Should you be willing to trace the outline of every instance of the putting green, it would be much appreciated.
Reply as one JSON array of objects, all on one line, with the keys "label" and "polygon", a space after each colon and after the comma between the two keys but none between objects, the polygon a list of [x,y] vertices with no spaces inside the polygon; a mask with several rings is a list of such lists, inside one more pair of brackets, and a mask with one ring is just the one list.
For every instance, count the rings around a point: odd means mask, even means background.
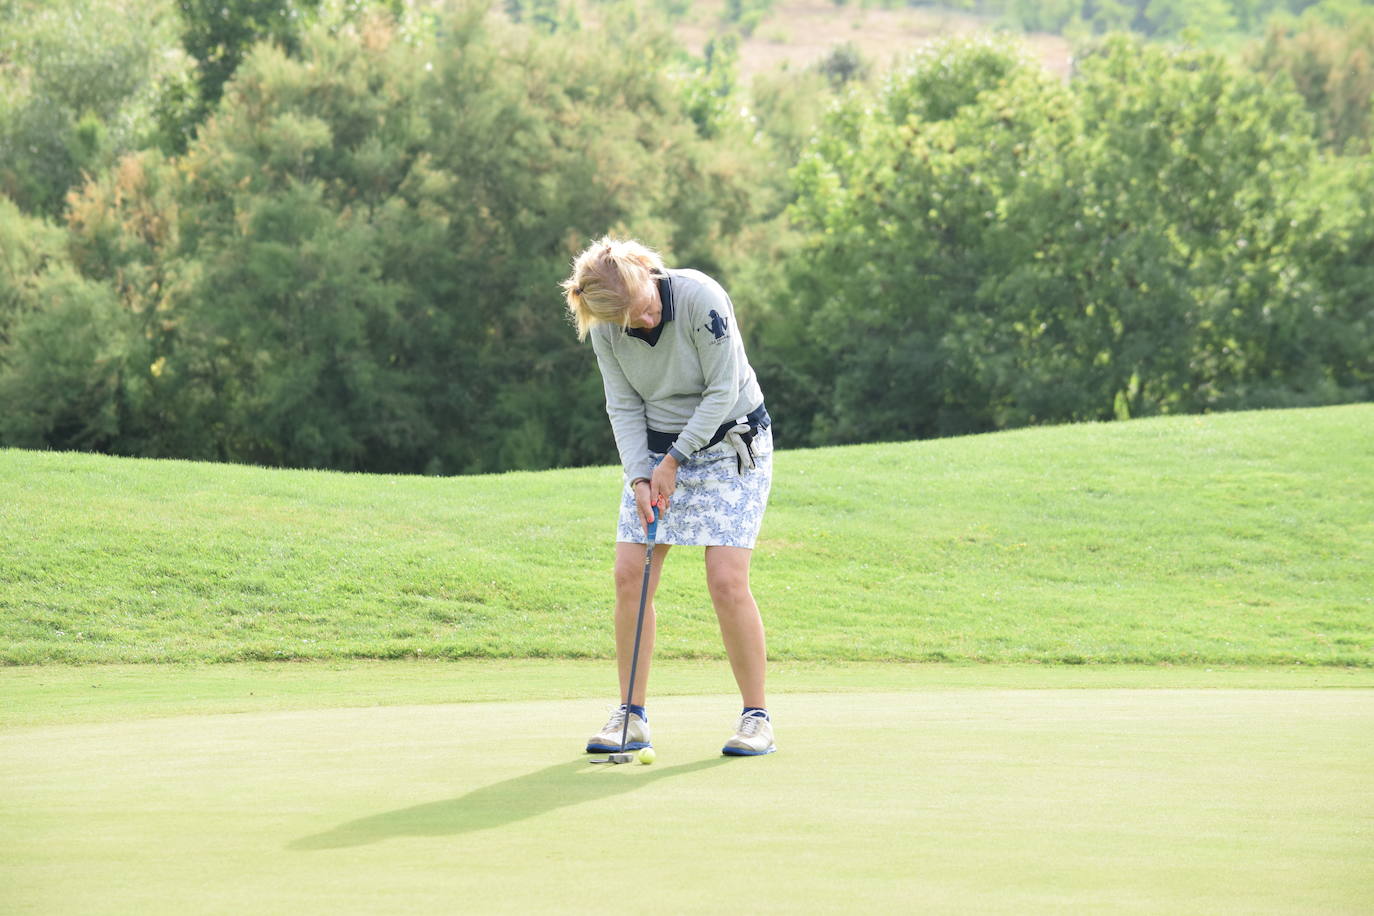
[{"label": "putting green", "polygon": [[652,766],[592,767],[579,743],[605,716],[600,701],[576,698],[208,713],[10,727],[0,738],[0,911],[50,913],[595,911],[633,906],[665,912],[915,910],[1369,911],[1374,894],[1374,692],[1366,689],[980,689],[927,685],[923,689],[778,693],[772,701],[781,753],[760,759],[726,759],[717,754],[737,706],[726,694],[662,696],[650,706],[659,761]]}]

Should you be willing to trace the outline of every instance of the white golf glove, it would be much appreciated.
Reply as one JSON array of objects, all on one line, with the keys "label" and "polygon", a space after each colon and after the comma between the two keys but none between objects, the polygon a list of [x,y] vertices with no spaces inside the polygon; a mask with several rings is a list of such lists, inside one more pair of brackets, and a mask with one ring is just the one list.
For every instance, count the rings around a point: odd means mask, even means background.
[{"label": "white golf glove", "polygon": [[733,448],[737,457],[737,471],[742,476],[755,469],[757,465],[757,461],[752,444],[752,434],[747,440],[744,436],[751,433],[751,428],[746,418],[740,418],[737,423],[726,435],[723,440]]}]

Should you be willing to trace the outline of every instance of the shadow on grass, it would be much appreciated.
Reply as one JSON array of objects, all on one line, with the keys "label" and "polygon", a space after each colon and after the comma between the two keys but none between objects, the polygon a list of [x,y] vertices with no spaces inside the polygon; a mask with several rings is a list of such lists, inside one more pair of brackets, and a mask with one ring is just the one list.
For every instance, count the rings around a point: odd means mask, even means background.
[{"label": "shadow on grass", "polygon": [[668,767],[643,767],[636,764],[592,767],[586,758],[559,764],[481,788],[452,799],[418,805],[350,821],[328,831],[298,839],[287,845],[287,849],[304,851],[354,847],[397,837],[450,836],[502,826],[565,807],[634,791],[660,780],[715,767],[731,761],[729,757],[721,756]]}]

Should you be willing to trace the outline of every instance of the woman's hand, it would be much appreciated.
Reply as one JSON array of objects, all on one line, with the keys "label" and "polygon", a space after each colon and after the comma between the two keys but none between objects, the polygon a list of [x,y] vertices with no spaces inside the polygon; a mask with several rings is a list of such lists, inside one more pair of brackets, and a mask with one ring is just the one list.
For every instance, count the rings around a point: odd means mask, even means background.
[{"label": "woman's hand", "polygon": [[676,488],[677,471],[679,466],[677,460],[669,453],[662,460],[654,470],[650,482],[650,502],[649,511],[645,518],[646,531],[648,525],[652,520],[652,506],[658,505],[665,514],[669,511],[671,498]]},{"label": "woman's hand", "polygon": [[651,482],[647,479],[640,479],[633,484],[633,491],[637,509],[646,532],[654,517],[653,508],[653,501],[651,495]]}]

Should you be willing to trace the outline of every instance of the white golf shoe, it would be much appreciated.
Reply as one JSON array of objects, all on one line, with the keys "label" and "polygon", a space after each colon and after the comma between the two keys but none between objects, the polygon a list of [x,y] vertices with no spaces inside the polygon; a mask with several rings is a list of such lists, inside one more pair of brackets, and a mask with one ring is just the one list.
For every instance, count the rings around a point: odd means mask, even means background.
[{"label": "white golf shoe", "polygon": [[[623,705],[619,707],[613,707],[610,718],[600,731],[589,739],[586,748],[586,753],[609,753],[621,751],[622,734],[625,729],[626,710]],[[632,751],[651,746],[650,730],[647,721],[636,714],[630,714],[628,730],[624,751]]]},{"label": "white golf shoe", "polygon": [[736,733],[726,743],[722,749],[722,754],[733,756],[755,756],[768,754],[776,751],[771,721],[764,714],[752,713],[741,716],[736,727]]}]

